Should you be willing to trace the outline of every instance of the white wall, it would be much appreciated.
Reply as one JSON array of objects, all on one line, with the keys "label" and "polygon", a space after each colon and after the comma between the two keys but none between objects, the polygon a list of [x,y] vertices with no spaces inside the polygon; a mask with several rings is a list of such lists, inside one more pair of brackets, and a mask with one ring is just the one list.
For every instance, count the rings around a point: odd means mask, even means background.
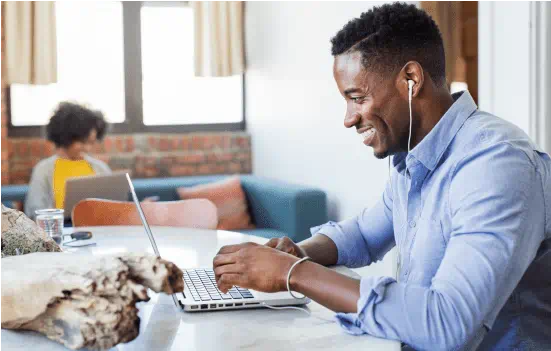
[{"label": "white wall", "polygon": [[[330,53],[330,38],[350,20],[373,6],[375,2],[246,2],[246,51],[247,63],[246,86],[246,111],[247,129],[252,134],[253,166],[254,174],[322,188],[328,194],[330,218],[338,220],[354,216],[364,208],[374,205],[381,195],[388,176],[388,160],[376,160],[371,149],[364,146],[354,130],[347,130],[344,126],[345,103],[338,90],[332,76],[333,59]],[[387,264],[380,274],[392,274],[391,267]]]},{"label": "white wall", "polygon": [[530,135],[530,92],[531,88],[530,79],[530,2],[479,2],[479,109],[490,112],[515,124]]},{"label": "white wall", "polygon": [[246,50],[247,54],[246,97],[247,127],[252,136],[253,148],[253,172],[258,175],[320,187],[328,192],[330,207],[330,218],[343,219],[357,214],[363,207],[373,205],[380,194],[387,179],[387,161],[376,160],[371,150],[364,146],[354,130],[347,130],[343,125],[346,104],[338,91],[332,76],[332,59],[329,39],[349,20],[374,6],[372,2],[246,2]]}]

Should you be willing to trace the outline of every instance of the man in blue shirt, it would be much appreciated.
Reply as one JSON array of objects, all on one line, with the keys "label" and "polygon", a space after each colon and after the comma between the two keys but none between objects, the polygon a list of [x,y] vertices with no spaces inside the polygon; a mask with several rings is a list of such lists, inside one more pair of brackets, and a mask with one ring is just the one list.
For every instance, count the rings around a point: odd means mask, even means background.
[{"label": "man in blue shirt", "polygon": [[[295,266],[290,277],[291,288],[336,311],[339,324],[350,334],[365,334],[402,341],[406,347],[425,350],[479,349],[484,350],[551,350],[551,160],[517,127],[497,117],[479,110],[468,92],[450,95],[446,84],[444,48],[439,30],[429,15],[413,6],[397,3],[374,8],[346,24],[332,40],[335,81],[347,104],[344,123],[347,128],[355,128],[365,144],[372,147],[377,158],[392,157],[391,176],[379,202],[355,217],[338,223],[331,222],[312,229],[313,237],[297,245],[286,238],[271,240],[265,247],[249,243],[223,247],[213,261],[219,288],[224,291],[235,285],[270,292],[287,290],[287,272],[299,259],[308,256],[312,259]],[[334,263],[358,268],[379,261],[393,247],[397,248],[399,263],[397,277],[367,277],[357,281],[323,267]]]}]

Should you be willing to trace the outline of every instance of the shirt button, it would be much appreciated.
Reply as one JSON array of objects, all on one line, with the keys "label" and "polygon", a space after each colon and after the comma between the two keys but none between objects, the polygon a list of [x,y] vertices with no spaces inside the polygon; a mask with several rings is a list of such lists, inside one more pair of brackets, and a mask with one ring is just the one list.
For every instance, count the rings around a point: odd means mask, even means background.
[{"label": "shirt button", "polygon": [[410,227],[412,227],[412,228],[416,227],[416,221],[414,220],[413,219],[410,223]]}]

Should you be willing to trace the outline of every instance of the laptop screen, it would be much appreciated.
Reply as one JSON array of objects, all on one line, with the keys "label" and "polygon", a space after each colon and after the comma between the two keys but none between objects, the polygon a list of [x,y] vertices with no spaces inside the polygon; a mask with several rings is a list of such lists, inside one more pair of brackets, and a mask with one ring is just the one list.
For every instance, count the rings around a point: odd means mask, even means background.
[{"label": "laptop screen", "polygon": [[[128,181],[129,186],[132,197],[137,209],[143,225],[149,238],[152,247],[157,257],[161,257],[152,232],[147,222],[146,218],[139,202],[132,182],[130,177],[128,173],[126,173],[126,177]],[[175,294],[172,294],[172,298],[177,308],[181,307]]]}]

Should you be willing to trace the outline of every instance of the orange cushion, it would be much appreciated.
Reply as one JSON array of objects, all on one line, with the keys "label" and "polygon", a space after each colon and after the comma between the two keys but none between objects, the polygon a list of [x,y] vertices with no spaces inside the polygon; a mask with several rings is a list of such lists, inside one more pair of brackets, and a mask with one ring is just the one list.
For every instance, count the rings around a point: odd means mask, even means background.
[{"label": "orange cushion", "polygon": [[218,225],[218,229],[226,230],[249,229],[255,229],[249,214],[245,194],[242,188],[239,177],[235,176],[218,182],[203,184],[192,187],[181,187],[176,190],[181,200],[203,198],[207,199],[213,202],[217,206],[219,220]]}]

